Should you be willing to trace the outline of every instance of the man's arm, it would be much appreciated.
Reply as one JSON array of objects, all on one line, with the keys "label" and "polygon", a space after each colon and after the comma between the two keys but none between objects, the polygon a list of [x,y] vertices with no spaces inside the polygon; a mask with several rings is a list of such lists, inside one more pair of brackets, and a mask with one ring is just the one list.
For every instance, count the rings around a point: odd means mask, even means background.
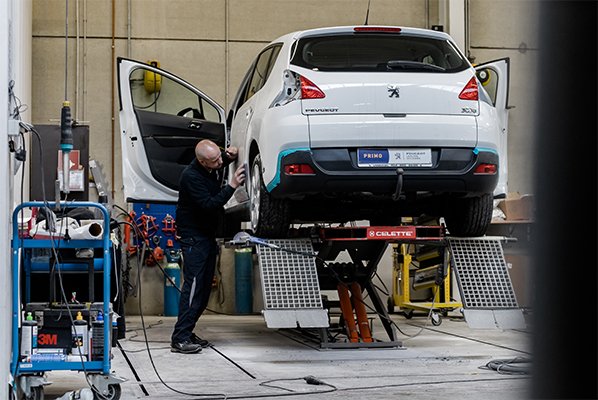
[{"label": "man's arm", "polygon": [[194,203],[203,209],[218,209],[223,206],[232,196],[235,190],[234,188],[229,185],[225,185],[217,194],[213,195],[209,191],[210,183],[204,177],[198,176],[194,176],[193,178],[181,180],[181,190],[185,190],[189,195]]}]

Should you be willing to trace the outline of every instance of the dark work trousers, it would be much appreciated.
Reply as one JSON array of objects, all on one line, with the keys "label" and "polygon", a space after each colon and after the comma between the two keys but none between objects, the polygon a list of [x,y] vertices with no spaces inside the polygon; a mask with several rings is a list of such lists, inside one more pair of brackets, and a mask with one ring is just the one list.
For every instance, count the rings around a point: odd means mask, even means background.
[{"label": "dark work trousers", "polygon": [[184,280],[180,298],[178,316],[172,336],[172,343],[180,343],[190,338],[198,320],[206,308],[208,303],[211,291],[216,262],[219,249],[214,238],[195,236],[196,237],[181,239],[180,242],[183,253],[183,268]]}]

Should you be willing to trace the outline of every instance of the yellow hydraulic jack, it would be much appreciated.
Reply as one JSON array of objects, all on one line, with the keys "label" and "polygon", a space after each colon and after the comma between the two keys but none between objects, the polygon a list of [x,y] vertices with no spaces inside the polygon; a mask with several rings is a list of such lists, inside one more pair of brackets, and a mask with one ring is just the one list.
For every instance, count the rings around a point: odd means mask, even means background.
[{"label": "yellow hydraulic jack", "polygon": [[[449,311],[462,308],[462,303],[452,300],[452,277],[448,259],[448,247],[444,244],[427,245],[411,244],[394,244],[394,264],[392,274],[392,294],[389,298],[389,312],[394,312],[395,307],[399,308],[408,319],[412,318],[414,310],[427,312],[430,316],[433,326],[441,325],[442,316],[446,317]],[[412,298],[422,298],[420,301]]]}]

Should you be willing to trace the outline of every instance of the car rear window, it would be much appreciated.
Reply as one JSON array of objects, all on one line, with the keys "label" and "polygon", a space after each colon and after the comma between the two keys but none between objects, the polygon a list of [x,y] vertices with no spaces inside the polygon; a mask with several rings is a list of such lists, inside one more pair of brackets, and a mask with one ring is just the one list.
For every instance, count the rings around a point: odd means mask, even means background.
[{"label": "car rear window", "polygon": [[449,73],[461,71],[469,67],[468,63],[456,49],[452,43],[442,39],[404,34],[345,34],[347,35],[319,36],[303,38],[298,41],[291,64],[315,70],[326,71],[342,71],[346,72],[359,71],[384,72],[424,72]]}]

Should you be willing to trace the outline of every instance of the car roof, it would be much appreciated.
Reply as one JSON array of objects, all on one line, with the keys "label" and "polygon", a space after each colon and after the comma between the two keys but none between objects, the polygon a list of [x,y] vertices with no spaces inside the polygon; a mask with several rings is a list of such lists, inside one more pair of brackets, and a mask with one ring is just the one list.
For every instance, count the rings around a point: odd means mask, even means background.
[{"label": "car roof", "polygon": [[381,25],[353,25],[351,26],[338,26],[324,27],[298,31],[293,32],[283,35],[272,41],[272,43],[279,42],[291,42],[300,38],[309,36],[326,34],[347,33],[353,33],[355,28],[369,28],[373,29],[380,28],[400,28],[402,33],[405,33],[424,36],[433,37],[445,40],[453,40],[447,33],[428,29],[408,27]]}]

